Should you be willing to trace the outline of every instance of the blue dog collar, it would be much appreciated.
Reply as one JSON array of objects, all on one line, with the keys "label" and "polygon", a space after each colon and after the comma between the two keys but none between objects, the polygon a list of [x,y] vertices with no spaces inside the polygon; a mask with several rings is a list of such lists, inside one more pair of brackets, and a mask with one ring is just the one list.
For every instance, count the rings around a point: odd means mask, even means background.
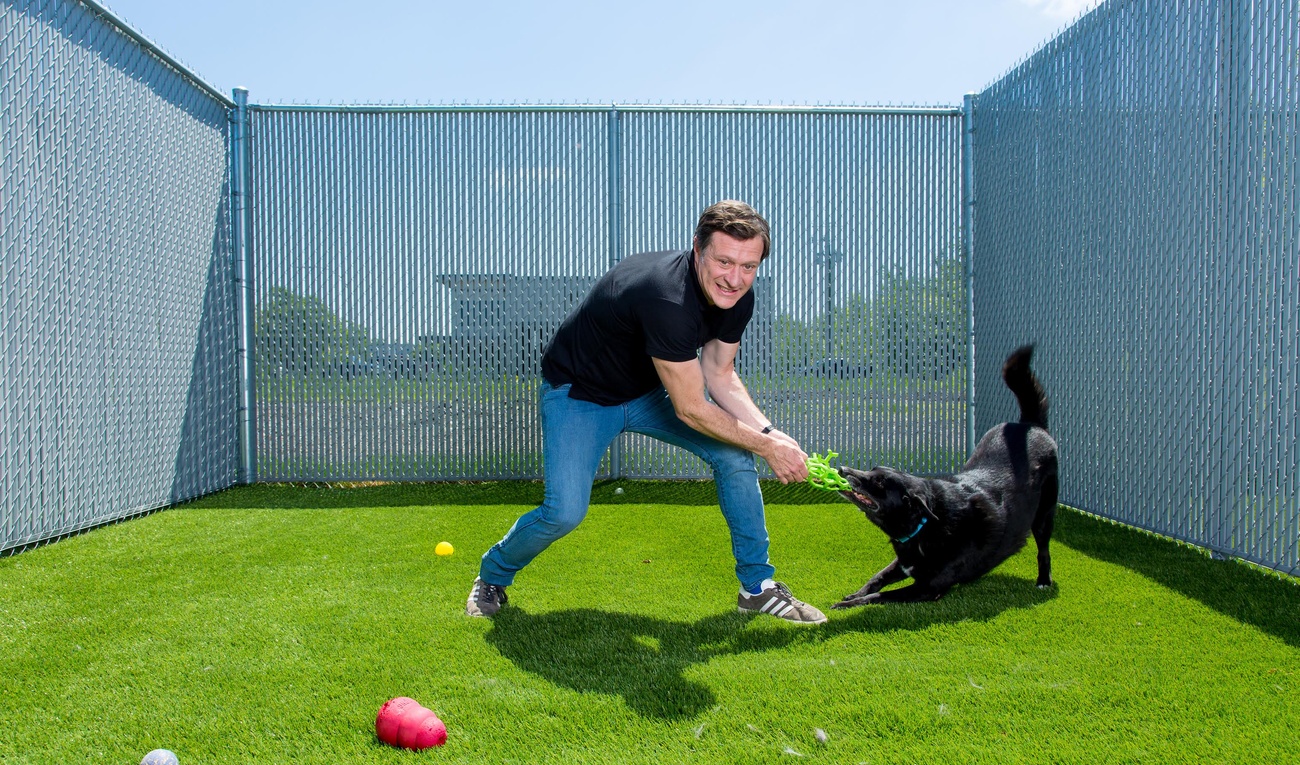
[{"label": "blue dog collar", "polygon": [[918,535],[928,522],[928,517],[923,515],[917,528],[910,534],[905,537],[894,540],[898,543],[906,543]]}]

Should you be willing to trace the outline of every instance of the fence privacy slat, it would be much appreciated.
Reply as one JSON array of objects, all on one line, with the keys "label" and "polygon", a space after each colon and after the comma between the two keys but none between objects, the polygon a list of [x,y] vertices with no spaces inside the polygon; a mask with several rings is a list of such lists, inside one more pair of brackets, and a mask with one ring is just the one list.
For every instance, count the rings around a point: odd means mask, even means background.
[{"label": "fence privacy slat", "polygon": [[991,425],[1015,407],[998,380],[1002,356],[1021,342],[1038,341],[1037,368],[1053,399],[1052,428],[1061,446],[1062,502],[1109,518],[1292,573],[1300,566],[1300,450],[1297,434],[1300,355],[1297,163],[1300,159],[1296,1],[1228,3],[1112,2],[1088,15],[974,100],[976,411],[980,428]]},{"label": "fence privacy slat", "polygon": [[236,467],[233,288],[229,246],[227,104],[106,19],[93,5],[49,2],[6,2],[0,9],[0,395],[0,550],[15,548],[153,509],[231,485]]}]

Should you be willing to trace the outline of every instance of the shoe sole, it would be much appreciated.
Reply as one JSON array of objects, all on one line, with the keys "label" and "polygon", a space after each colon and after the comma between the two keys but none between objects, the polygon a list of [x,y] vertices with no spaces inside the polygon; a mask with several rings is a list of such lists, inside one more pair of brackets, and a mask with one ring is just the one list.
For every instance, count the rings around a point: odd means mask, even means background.
[{"label": "shoe sole", "polygon": [[500,609],[490,612],[492,613],[485,612],[479,608],[472,602],[466,604],[465,613],[468,616],[478,618],[489,618],[497,613]]},{"label": "shoe sole", "polygon": [[828,619],[823,615],[822,619],[816,621],[794,620],[779,617],[754,609],[749,609],[738,607],[737,612],[744,614],[752,614],[762,616],[769,616],[778,620],[793,624],[810,626],[825,623]]}]

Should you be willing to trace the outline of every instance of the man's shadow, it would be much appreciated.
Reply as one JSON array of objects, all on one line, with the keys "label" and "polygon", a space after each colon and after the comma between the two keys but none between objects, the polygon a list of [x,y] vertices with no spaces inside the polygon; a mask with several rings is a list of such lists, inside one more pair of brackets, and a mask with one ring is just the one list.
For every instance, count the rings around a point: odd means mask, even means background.
[{"label": "man's shadow", "polygon": [[798,628],[774,624],[772,629],[745,630],[753,616],[730,611],[687,623],[587,608],[534,615],[515,606],[506,606],[495,616],[486,640],[515,665],[554,684],[578,691],[621,696],[629,708],[644,717],[666,720],[692,719],[718,703],[710,687],[685,678],[686,669],[719,656],[768,651],[802,643],[813,644],[848,633],[922,629],[933,624],[990,619],[1008,608],[1027,608],[1055,597],[1056,589],[1040,590],[1027,580],[993,574],[964,589],[984,589],[979,597],[967,599],[959,589],[938,603],[872,606],[857,609],[822,625]]}]

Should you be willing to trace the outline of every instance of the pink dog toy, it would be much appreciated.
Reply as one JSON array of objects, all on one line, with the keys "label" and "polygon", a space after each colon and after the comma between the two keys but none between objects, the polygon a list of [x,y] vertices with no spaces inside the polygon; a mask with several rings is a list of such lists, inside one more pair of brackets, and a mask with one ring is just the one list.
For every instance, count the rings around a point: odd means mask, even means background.
[{"label": "pink dog toy", "polygon": [[384,743],[401,748],[420,750],[443,745],[448,737],[445,725],[432,711],[424,707],[413,699],[406,697],[396,697],[385,703],[378,712],[375,725],[377,737]]}]

